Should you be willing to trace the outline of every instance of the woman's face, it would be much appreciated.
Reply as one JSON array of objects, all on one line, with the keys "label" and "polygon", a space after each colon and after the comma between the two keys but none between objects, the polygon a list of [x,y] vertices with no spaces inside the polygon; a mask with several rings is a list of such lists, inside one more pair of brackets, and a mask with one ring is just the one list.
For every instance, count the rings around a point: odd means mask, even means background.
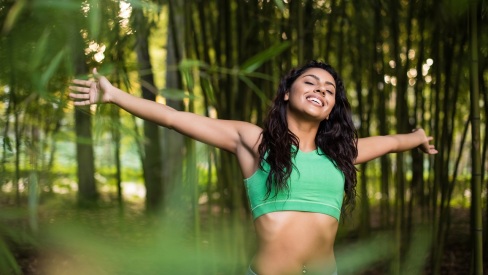
[{"label": "woman's face", "polygon": [[336,84],[334,79],[326,70],[319,68],[310,68],[296,79],[289,90],[285,95],[284,100],[288,102],[288,114],[303,118],[308,120],[312,119],[313,120],[321,121],[328,118],[335,104],[336,92]]}]

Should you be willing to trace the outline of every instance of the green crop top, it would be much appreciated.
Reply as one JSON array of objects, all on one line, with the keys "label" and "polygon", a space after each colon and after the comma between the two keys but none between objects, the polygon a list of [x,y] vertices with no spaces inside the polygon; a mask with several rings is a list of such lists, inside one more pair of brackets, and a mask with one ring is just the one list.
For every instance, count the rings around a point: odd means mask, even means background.
[{"label": "green crop top", "polygon": [[334,164],[320,149],[310,152],[302,152],[299,149],[293,161],[295,166],[288,181],[289,191],[285,190],[280,192],[274,197],[275,192],[273,188],[271,194],[266,200],[266,181],[269,171],[269,165],[264,162],[263,169],[259,169],[250,177],[244,180],[250,204],[253,217],[255,219],[267,213],[279,211],[298,211],[322,213],[333,217],[339,220],[340,216],[344,193],[345,176]]}]

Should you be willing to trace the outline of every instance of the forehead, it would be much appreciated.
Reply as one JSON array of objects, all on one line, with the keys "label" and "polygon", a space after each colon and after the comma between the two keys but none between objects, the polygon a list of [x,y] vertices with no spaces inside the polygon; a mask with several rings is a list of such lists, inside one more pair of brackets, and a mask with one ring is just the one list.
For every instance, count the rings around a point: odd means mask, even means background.
[{"label": "forehead", "polygon": [[303,72],[299,78],[306,77],[312,77],[317,79],[321,82],[327,82],[332,83],[335,87],[335,81],[331,74],[325,70],[320,68],[310,68]]}]

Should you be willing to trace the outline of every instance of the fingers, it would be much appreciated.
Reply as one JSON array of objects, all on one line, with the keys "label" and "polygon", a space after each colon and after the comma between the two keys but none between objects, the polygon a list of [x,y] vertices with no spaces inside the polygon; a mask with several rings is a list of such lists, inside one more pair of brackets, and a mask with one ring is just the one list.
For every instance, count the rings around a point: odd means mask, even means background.
[{"label": "fingers", "polygon": [[90,95],[88,94],[71,93],[70,93],[69,92],[69,97],[73,99],[90,99]]},{"label": "fingers", "polygon": [[[90,93],[90,88],[77,86],[69,86],[69,89],[73,91],[69,93],[69,97],[73,100],[73,104],[76,106],[82,106],[89,105],[91,104],[90,100],[90,96],[89,91]],[[82,84],[87,82],[89,81],[80,80],[76,81],[73,81],[73,83]]]},{"label": "fingers", "polygon": [[437,154],[438,152],[435,148],[435,146],[433,145],[428,145],[426,149],[425,147],[425,153],[430,154]]},{"label": "fingers", "polygon": [[[70,91],[69,96],[73,101],[73,105],[77,106],[81,106],[90,105],[93,103],[91,99],[91,93],[96,91],[96,86],[97,80],[90,80],[74,79],[69,87]],[[93,73],[96,78],[100,77],[96,69],[93,69]]]},{"label": "fingers", "polygon": [[86,94],[90,92],[90,89],[86,87],[76,86],[69,86],[69,88],[70,90],[82,93],[86,93]]},{"label": "fingers", "polygon": [[73,101],[73,105],[78,106],[82,106],[91,105],[90,101],[89,100],[86,100],[82,101]]},{"label": "fingers", "polygon": [[[90,99],[90,95],[86,93],[69,93],[69,97],[71,98],[74,105],[76,106],[80,106],[91,105]],[[77,88],[79,87],[75,87],[73,88]],[[85,87],[84,89],[86,89]]]},{"label": "fingers", "polygon": [[88,80],[75,79],[71,82],[74,84],[83,86],[88,87],[89,87],[95,82]]}]

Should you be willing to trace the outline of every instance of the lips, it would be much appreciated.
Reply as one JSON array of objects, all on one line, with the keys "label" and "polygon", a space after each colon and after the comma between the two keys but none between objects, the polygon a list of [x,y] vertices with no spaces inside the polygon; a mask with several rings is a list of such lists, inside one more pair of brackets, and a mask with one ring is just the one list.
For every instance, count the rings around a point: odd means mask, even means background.
[{"label": "lips", "polygon": [[310,96],[306,97],[307,100],[318,106],[324,106],[324,102],[320,98],[313,96]]}]

